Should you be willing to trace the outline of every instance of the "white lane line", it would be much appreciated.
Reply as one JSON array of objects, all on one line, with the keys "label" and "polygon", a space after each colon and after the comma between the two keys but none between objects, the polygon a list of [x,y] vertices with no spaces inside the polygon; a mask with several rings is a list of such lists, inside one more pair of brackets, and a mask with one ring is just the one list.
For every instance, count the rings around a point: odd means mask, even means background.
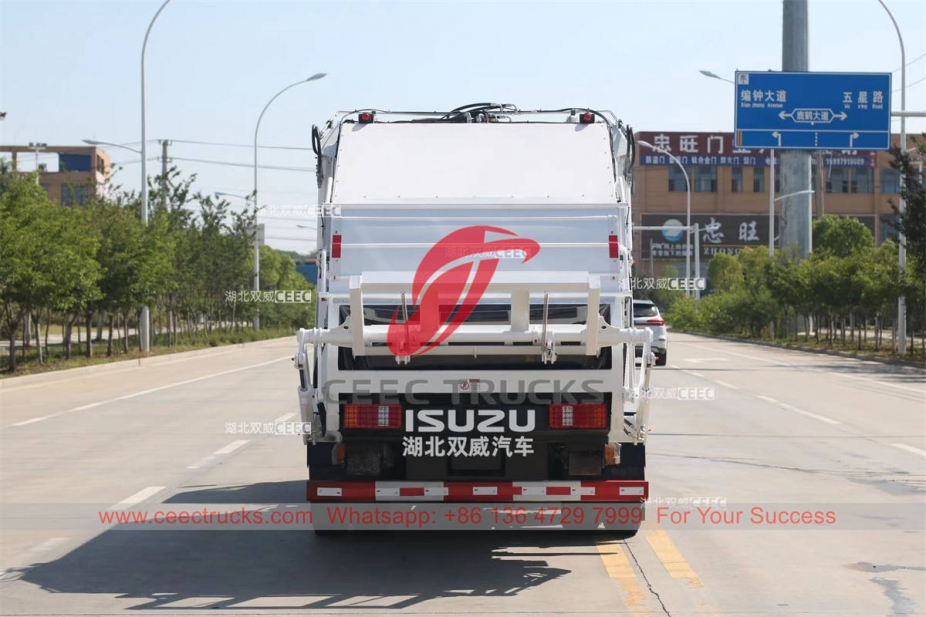
[{"label": "white lane line", "polygon": [[23,426],[31,424],[42,421],[50,417],[51,416],[44,416],[42,417],[35,418],[28,420],[24,421],[13,424],[10,426]]},{"label": "white lane line", "polygon": [[0,572],[0,582],[10,581],[19,579],[26,571],[25,565],[31,565],[40,559],[43,555],[48,553],[60,546],[69,542],[71,538],[65,537],[53,537],[29,549],[25,552],[17,556],[13,563],[22,564],[18,568],[10,568]]},{"label": "white lane line", "polygon": [[216,451],[214,454],[218,455],[222,455],[229,454],[239,448],[243,446],[249,442],[249,440],[237,440],[226,446]]},{"label": "white lane line", "polygon": [[274,423],[284,422],[288,420],[296,415],[295,413],[288,413],[273,420]]},{"label": "white lane line", "polygon": [[839,421],[795,407],[786,403],[781,403],[780,406],[785,409],[813,419],[833,425],[841,424]]},{"label": "white lane line", "polygon": [[735,390],[739,390],[741,389],[737,386],[718,380],[714,380],[715,382],[716,383],[724,387]]},{"label": "white lane line", "polygon": [[143,501],[165,489],[165,486],[150,486],[141,490],[127,498],[121,501],[109,508],[111,510],[122,510],[130,507]]},{"label": "white lane line", "polygon": [[80,411],[96,407],[102,405],[102,402],[95,402],[97,403],[92,403],[78,407],[77,407],[69,411]]},{"label": "white lane line", "polygon": [[904,444],[898,443],[893,443],[892,446],[896,447],[921,456],[926,457],[926,451],[915,447]]},{"label": "white lane line", "polygon": [[771,397],[760,395],[756,395],[756,397],[769,403],[774,404],[784,409],[816,420],[835,425],[838,424],[842,424],[840,422],[824,416],[800,409],[789,404],[781,402]]},{"label": "white lane line", "polygon": [[782,366],[791,367],[794,365],[780,361],[734,352],[723,349],[717,348],[716,349],[699,345],[693,345],[699,348],[711,350],[756,361],[761,362],[770,363]]},{"label": "white lane line", "polygon": [[204,467],[212,463],[217,458],[223,455],[229,454],[248,443],[250,440],[237,440],[209,455],[192,465],[188,465],[187,469],[194,470]]},{"label": "white lane line", "polygon": [[693,371],[685,371],[689,374],[696,377],[700,378],[704,378],[704,375]]},{"label": "white lane line", "polygon": [[[872,380],[853,375],[849,375],[842,373],[831,371],[828,373],[835,376],[866,382],[874,384],[878,384],[890,387],[892,387],[917,393],[926,397],[926,390],[913,388],[908,387],[888,382],[876,380]],[[925,375],[923,379],[926,379]]]},{"label": "white lane line", "polygon": [[290,355],[285,357],[265,362],[220,372],[188,380],[181,381],[119,397],[96,402],[74,408],[61,412],[10,425],[9,427],[22,426],[80,411],[118,401],[128,400],[156,392],[209,379],[269,365],[284,360],[292,359]]}]

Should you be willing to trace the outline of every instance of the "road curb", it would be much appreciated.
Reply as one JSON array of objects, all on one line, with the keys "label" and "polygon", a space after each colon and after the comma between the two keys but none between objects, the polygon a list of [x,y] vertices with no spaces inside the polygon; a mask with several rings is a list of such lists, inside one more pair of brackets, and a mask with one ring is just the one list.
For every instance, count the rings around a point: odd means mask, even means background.
[{"label": "road curb", "polygon": [[708,334],[686,330],[672,329],[673,332],[733,342],[783,349],[861,360],[878,362],[883,364],[913,368],[922,370],[926,369],[923,364],[910,361],[876,357],[837,350],[815,349],[784,343],[777,343],[724,335]]},{"label": "road curb", "polygon": [[161,354],[142,358],[109,362],[96,365],[51,371],[30,375],[0,379],[0,392],[4,389],[25,384],[33,384],[56,381],[63,378],[71,378],[82,375],[93,375],[106,372],[164,364],[172,361],[185,360],[203,356],[212,356],[262,346],[292,338],[295,344],[295,335],[252,342],[217,346],[183,352]]}]

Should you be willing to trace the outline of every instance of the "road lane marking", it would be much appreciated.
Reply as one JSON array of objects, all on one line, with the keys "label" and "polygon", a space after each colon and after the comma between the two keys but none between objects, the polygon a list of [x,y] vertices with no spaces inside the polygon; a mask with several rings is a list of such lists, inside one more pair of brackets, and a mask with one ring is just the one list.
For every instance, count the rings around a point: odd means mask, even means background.
[{"label": "road lane marking", "polygon": [[714,380],[715,382],[716,383],[724,387],[735,390],[739,390],[741,389],[737,386],[718,380]]},{"label": "road lane marking", "polygon": [[167,487],[161,486],[150,486],[141,490],[127,498],[110,507],[109,510],[124,510],[147,499],[152,496],[165,489]]},{"label": "road lane marking", "polygon": [[780,406],[785,409],[813,419],[834,425],[842,424],[842,423],[827,417],[804,410],[785,403],[780,403]]},{"label": "road lane marking", "polygon": [[10,425],[8,427],[24,426],[45,420],[119,401],[127,400],[175,387],[198,382],[213,378],[269,365],[278,362],[291,359],[291,355],[282,358],[216,373],[188,380],[181,381],[150,389],[118,397],[84,405],[60,412]]},{"label": "road lane marking", "polygon": [[646,533],[646,540],[664,566],[670,577],[677,579],[683,579],[686,585],[691,588],[699,588],[703,587],[699,578],[663,529]]},{"label": "road lane marking", "polygon": [[[793,367],[794,365],[787,363],[765,358],[734,352],[719,348],[711,350],[727,354],[744,358],[761,362],[765,362],[787,367]],[[692,346],[704,349],[712,349],[697,344]]]},{"label": "road lane marking", "polygon": [[893,443],[892,446],[896,447],[921,456],[926,457],[926,451],[915,447],[904,444],[898,443]]},{"label": "road lane marking", "polygon": [[756,395],[757,398],[780,407],[786,410],[820,421],[834,425],[842,424],[839,421],[817,414],[795,407],[791,405],[763,395]]},{"label": "road lane marking", "polygon": [[218,450],[213,454],[217,455],[224,455],[229,454],[248,443],[250,440],[237,440],[226,446]]},{"label": "road lane marking", "polygon": [[38,422],[42,421],[49,418],[51,416],[42,416],[44,417],[35,418],[10,425],[13,426],[24,426]]},{"label": "road lane marking", "polygon": [[295,413],[288,413],[273,420],[274,423],[284,422],[288,420],[296,415]]},{"label": "road lane marking", "polygon": [[12,562],[22,566],[9,568],[0,572],[0,583],[18,580],[28,570],[25,566],[33,564],[44,555],[58,547],[69,542],[71,538],[65,537],[53,537],[29,549],[15,558]]},{"label": "road lane marking", "polygon": [[831,371],[829,371],[829,374],[840,377],[843,377],[849,379],[853,379],[869,383],[882,385],[910,391],[922,395],[926,396],[926,390],[912,388],[888,382],[877,380],[872,380],[857,376]]},{"label": "road lane marking", "polygon": [[693,371],[685,371],[689,374],[698,378],[704,378],[704,375]]},{"label": "road lane marking", "polygon": [[251,440],[237,440],[226,446],[205,457],[196,463],[187,467],[187,469],[192,470],[199,469],[208,465],[214,461],[217,458],[224,455],[229,454],[248,443]]},{"label": "road lane marking", "polygon": [[646,595],[639,583],[630,562],[620,544],[616,542],[598,542],[597,547],[609,577],[618,582],[622,592],[625,605],[630,611],[647,611]]}]

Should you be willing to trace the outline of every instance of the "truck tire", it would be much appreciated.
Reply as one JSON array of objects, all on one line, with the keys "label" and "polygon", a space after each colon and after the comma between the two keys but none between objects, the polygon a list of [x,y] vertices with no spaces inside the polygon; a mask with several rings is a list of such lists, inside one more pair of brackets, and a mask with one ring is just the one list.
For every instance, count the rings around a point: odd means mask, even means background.
[{"label": "truck tire", "polygon": [[666,350],[659,356],[657,356],[657,359],[655,365],[658,366],[665,366],[667,363],[667,350]]}]

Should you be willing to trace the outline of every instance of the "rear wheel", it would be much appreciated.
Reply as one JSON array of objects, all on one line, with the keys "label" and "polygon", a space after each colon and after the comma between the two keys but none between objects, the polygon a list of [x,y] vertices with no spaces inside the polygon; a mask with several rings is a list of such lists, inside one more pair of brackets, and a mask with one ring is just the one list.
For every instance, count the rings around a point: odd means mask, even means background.
[{"label": "rear wheel", "polygon": [[656,366],[665,366],[667,362],[667,351],[663,351],[660,355],[657,356],[656,362]]}]

